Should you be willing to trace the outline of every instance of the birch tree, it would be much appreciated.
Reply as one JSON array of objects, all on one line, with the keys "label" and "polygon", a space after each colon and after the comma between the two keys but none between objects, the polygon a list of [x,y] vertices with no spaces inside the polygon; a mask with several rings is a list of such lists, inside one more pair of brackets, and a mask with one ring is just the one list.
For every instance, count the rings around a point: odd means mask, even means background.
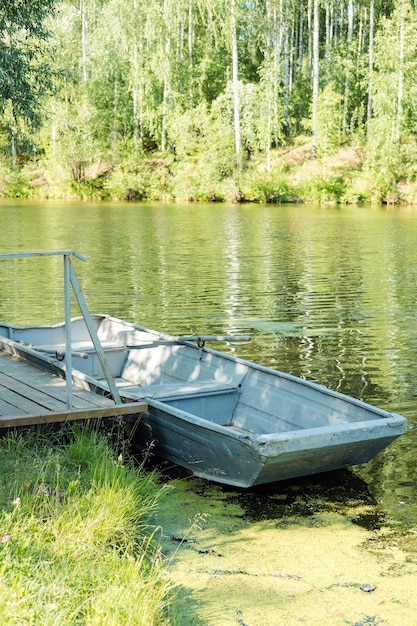
[{"label": "birch tree", "polygon": [[399,147],[401,135],[401,130],[403,118],[403,101],[404,79],[404,66],[405,44],[405,0],[400,0],[399,17],[399,37],[398,70],[398,81],[397,104],[397,109],[396,130],[395,135],[396,141]]},{"label": "birch tree", "polygon": [[367,112],[367,125],[366,129],[368,138],[369,138],[369,133],[370,123],[372,116],[373,83],[374,65],[374,35],[375,13],[375,5],[374,0],[370,0],[369,17],[369,35],[368,58],[368,89]]},{"label": "birch tree", "polygon": [[417,152],[417,110],[415,104],[417,96],[417,42],[415,37],[416,9],[406,0],[400,0],[395,10],[389,18],[384,18],[381,22],[381,26],[375,37],[372,112],[367,147],[368,163],[380,175],[388,180],[390,176],[397,177],[400,173],[404,163],[414,159]]},{"label": "birch tree", "polygon": [[317,136],[319,131],[318,128],[318,108],[319,86],[319,17],[320,19],[319,10],[319,0],[313,0],[313,32],[312,47],[313,69],[312,109],[312,153],[314,157],[317,152]]},{"label": "birch tree", "polygon": [[237,173],[239,178],[242,164],[241,159],[242,146],[241,143],[240,120],[239,78],[238,46],[237,43],[237,19],[236,0],[231,0],[231,15],[230,19],[231,39],[232,69],[233,99],[235,146],[236,154]]},{"label": "birch tree", "polygon": [[354,18],[354,7],[353,0],[348,0],[348,21],[347,42],[346,46],[347,50],[346,56],[345,71],[344,105],[343,114],[343,132],[346,133],[348,125],[349,105],[350,92],[351,70],[352,51]]},{"label": "birch tree", "polygon": [[[330,102],[342,98],[342,127],[345,134],[368,135],[368,147],[373,150],[381,136],[394,154],[394,145],[411,144],[415,135],[415,46],[412,36],[416,23],[415,7],[411,0],[158,0],[61,0],[53,22],[55,66],[63,78],[55,84],[59,91],[48,108],[60,114],[50,119],[50,146],[58,146],[65,119],[71,129],[75,119],[84,126],[88,144],[107,158],[115,159],[123,152],[139,156],[148,150],[160,149],[175,158],[188,152],[181,138],[181,123],[194,148],[207,145],[207,135],[212,124],[212,140],[223,144],[220,153],[229,155],[239,178],[246,161],[255,151],[264,151],[267,168],[271,172],[271,151],[284,142],[292,142],[303,128],[310,128],[312,136],[312,151],[315,156],[320,145],[319,100]],[[39,53],[34,42],[44,26],[40,19],[26,31],[22,25],[36,16],[51,14],[54,0],[23,3],[12,0],[0,8],[0,114],[4,125],[19,131],[15,119],[41,119],[41,104],[50,75]],[[25,65],[25,46],[31,51],[31,63]],[[193,130],[193,120],[203,120],[201,127]]]}]

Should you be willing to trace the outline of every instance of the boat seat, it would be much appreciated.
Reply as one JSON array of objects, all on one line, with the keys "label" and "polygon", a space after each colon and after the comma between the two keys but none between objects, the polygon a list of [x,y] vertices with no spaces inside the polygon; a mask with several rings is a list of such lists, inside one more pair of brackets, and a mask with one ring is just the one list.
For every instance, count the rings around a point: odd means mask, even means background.
[{"label": "boat seat", "polygon": [[121,395],[126,395],[126,397],[131,394],[135,397],[161,399],[165,399],[192,396],[202,394],[219,394],[235,392],[239,390],[239,385],[231,383],[223,383],[216,381],[199,381],[158,384],[142,386],[133,384],[123,379],[117,378],[116,383]]},{"label": "boat seat", "polygon": [[[72,353],[88,353],[96,352],[94,345],[91,341],[74,341],[71,343]],[[58,344],[30,346],[33,349],[41,352],[53,354],[58,353],[65,353],[65,343]],[[111,341],[100,341],[102,347],[104,351],[127,351],[126,345]]]},{"label": "boat seat", "polygon": [[[85,341],[73,341],[71,344],[71,349],[73,364],[73,368],[87,375],[97,378],[104,376],[98,355],[92,342],[85,339]],[[117,342],[109,341],[102,341],[101,345],[111,372],[115,375],[120,372],[125,359],[127,349],[125,345]],[[32,350],[48,355],[53,359],[57,358],[60,361],[64,359],[65,351],[65,343],[31,346]]]}]

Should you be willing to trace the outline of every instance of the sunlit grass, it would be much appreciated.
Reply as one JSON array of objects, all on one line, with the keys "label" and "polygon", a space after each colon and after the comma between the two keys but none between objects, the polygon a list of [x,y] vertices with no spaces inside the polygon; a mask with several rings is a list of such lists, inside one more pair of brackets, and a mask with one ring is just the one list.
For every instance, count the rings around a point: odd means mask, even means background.
[{"label": "sunlit grass", "polygon": [[0,488],[0,624],[80,625],[155,625],[168,623],[167,610],[170,598],[170,584],[164,576],[160,555],[154,537],[157,529],[151,522],[161,491],[155,484],[153,475],[132,467],[124,457],[115,455],[103,434],[83,428],[46,436],[32,434],[23,436],[10,434],[0,441],[0,469],[2,477]]}]

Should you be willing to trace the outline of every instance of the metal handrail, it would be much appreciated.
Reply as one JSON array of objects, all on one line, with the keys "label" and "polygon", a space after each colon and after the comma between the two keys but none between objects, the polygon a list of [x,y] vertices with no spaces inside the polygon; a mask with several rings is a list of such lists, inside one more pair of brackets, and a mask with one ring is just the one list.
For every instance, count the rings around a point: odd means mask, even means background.
[{"label": "metal handrail", "polygon": [[34,252],[14,253],[0,254],[0,259],[6,259],[25,258],[41,256],[61,256],[65,255],[70,256],[74,256],[79,259],[83,261],[87,261],[87,258],[79,253],[73,250],[58,250],[56,251],[44,251]]},{"label": "metal handrail", "polygon": [[66,384],[67,407],[70,411],[73,407],[72,396],[72,359],[71,314],[71,286],[76,298],[92,341],[108,384],[111,394],[116,405],[121,405],[122,402],[100,341],[91,315],[87,305],[71,261],[71,256],[87,262],[87,258],[73,250],[59,250],[55,251],[33,252],[0,254],[0,260],[36,257],[43,256],[62,256],[64,261],[64,310],[65,332],[65,350]]}]

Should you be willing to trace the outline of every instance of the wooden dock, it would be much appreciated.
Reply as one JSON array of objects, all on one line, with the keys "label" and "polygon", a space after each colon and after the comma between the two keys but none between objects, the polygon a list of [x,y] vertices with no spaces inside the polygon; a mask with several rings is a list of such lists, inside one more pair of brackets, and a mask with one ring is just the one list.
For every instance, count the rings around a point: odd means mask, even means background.
[{"label": "wooden dock", "polygon": [[117,405],[110,399],[83,388],[75,383],[73,387],[72,409],[67,408],[66,385],[65,379],[56,374],[42,369],[18,357],[0,349],[0,428],[21,426],[88,419],[140,414],[148,409],[146,404],[139,402]]}]

